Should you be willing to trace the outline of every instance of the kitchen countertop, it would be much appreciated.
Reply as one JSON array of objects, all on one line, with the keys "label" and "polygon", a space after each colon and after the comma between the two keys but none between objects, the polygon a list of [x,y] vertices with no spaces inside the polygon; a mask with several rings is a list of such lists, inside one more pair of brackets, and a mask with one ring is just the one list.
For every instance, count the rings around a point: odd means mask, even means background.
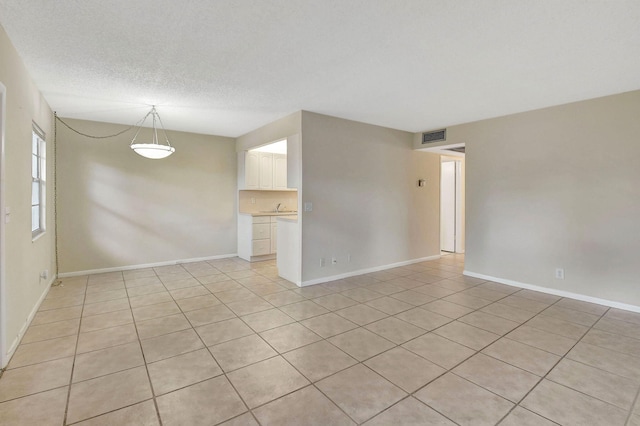
[{"label": "kitchen countertop", "polygon": [[240,214],[249,215],[254,217],[265,216],[296,216],[296,221],[298,212],[285,211],[283,212],[277,212],[273,211],[275,212],[239,212]]},{"label": "kitchen countertop", "polygon": [[278,217],[277,220],[282,221],[292,222],[296,222],[298,221],[298,217],[297,212],[295,215],[291,215],[281,216]]}]

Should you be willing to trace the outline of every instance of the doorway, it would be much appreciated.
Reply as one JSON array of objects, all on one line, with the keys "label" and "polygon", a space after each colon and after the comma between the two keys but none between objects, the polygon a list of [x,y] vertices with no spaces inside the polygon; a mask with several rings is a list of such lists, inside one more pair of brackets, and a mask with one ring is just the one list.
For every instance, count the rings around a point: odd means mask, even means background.
[{"label": "doorway", "polygon": [[440,200],[440,241],[441,251],[453,253],[463,253],[464,251],[463,198],[463,179],[462,160],[454,159],[442,156],[441,159],[441,177]]},{"label": "doorway", "polygon": [[2,212],[0,218],[0,369],[4,368],[8,363],[6,347],[6,308],[5,285],[6,276],[5,259],[5,224],[8,218],[8,212],[5,206],[5,134],[6,112],[6,88],[0,81],[0,211]]}]

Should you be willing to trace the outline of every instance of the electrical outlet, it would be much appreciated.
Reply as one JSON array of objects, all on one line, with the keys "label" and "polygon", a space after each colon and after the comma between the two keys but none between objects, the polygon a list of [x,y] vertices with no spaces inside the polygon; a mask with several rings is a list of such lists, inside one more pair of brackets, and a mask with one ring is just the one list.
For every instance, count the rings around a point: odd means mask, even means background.
[{"label": "electrical outlet", "polygon": [[325,258],[320,258],[320,267],[325,267],[326,265],[326,263]]},{"label": "electrical outlet", "polygon": [[555,273],[555,278],[558,279],[563,280],[565,276],[564,275],[564,269],[562,268],[556,268]]},{"label": "electrical outlet", "polygon": [[309,212],[313,211],[313,203],[311,202],[305,202],[304,205],[304,210],[305,212]]},{"label": "electrical outlet", "polygon": [[40,275],[40,278],[44,279],[48,279],[48,277],[49,271],[45,269],[45,270],[42,271]]},{"label": "electrical outlet", "polygon": [[255,197],[251,197],[251,204],[255,204],[256,202],[256,201]]},{"label": "electrical outlet", "polygon": [[334,265],[338,263],[337,260],[337,258],[336,257],[332,257],[332,264]]}]

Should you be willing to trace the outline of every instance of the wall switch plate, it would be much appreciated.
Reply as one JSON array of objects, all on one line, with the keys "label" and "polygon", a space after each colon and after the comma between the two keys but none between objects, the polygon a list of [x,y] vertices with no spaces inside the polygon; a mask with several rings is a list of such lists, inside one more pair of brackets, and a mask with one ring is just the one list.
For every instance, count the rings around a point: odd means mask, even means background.
[{"label": "wall switch plate", "polygon": [[334,264],[334,265],[338,263],[336,257],[332,257],[332,264]]},{"label": "wall switch plate", "polygon": [[313,206],[312,202],[305,202],[304,205],[304,210],[305,212],[309,212],[313,211]]},{"label": "wall switch plate", "polygon": [[320,267],[325,267],[326,265],[326,263],[325,258],[320,258]]},{"label": "wall switch plate", "polygon": [[555,278],[563,280],[564,278],[564,269],[562,268],[556,268],[555,273]]}]

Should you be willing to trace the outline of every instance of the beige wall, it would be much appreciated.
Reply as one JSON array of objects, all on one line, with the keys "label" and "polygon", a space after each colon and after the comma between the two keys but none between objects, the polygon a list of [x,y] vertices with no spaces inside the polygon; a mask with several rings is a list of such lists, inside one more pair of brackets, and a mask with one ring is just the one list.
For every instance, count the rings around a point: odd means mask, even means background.
[{"label": "beige wall", "polygon": [[[59,160],[59,239],[61,272],[73,272],[232,254],[236,253],[236,159],[234,139],[180,132],[168,132],[171,142],[176,148],[176,153],[163,160],[150,160],[137,155],[128,147],[133,133],[128,132],[119,137],[101,140],[88,139],[58,125]],[[122,130],[125,126],[77,120],[65,119],[72,127],[91,135],[109,135]],[[137,140],[142,140],[149,131],[145,128]]]},{"label": "beige wall", "polygon": [[[53,143],[52,112],[31,79],[23,63],[3,30],[0,26],[0,81],[6,88],[5,171],[5,205],[11,209],[10,223],[6,224],[6,291],[5,295],[6,317],[6,349],[11,350],[34,308],[47,289],[55,272],[53,204]],[[46,233],[32,243],[31,226],[31,150],[32,122],[36,122],[46,133],[47,149],[47,190]],[[40,279],[40,274],[45,269],[49,270],[49,279]]]},{"label": "beige wall", "polygon": [[[405,132],[303,111],[302,122],[302,142],[303,202],[313,202],[313,212],[303,212],[302,251],[302,282],[430,256],[439,255],[439,155],[412,150],[413,133]],[[421,188],[416,185],[419,178],[427,179],[426,186]],[[328,259],[326,267],[319,267],[322,256]],[[338,265],[331,265],[331,256],[337,256]],[[351,253],[351,263],[346,261]]]},{"label": "beige wall", "polygon": [[[448,129],[448,142],[466,142],[466,271],[633,305],[640,306],[640,281],[637,264],[640,251],[640,91],[617,95],[452,127]],[[565,268],[565,280],[554,279],[555,268]]]},{"label": "beige wall", "polygon": [[292,135],[299,134],[301,127],[301,116],[302,112],[299,111],[268,124],[237,138],[236,143],[236,149],[239,153],[268,143],[277,141]]}]

